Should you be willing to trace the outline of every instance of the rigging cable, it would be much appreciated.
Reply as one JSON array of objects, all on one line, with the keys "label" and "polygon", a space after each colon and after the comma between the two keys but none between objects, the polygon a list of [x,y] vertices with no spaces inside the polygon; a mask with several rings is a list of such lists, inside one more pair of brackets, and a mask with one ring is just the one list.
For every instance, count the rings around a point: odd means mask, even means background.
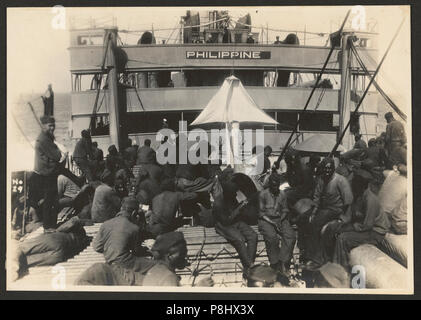
[{"label": "rigging cable", "polygon": [[[318,75],[316,82],[309,96],[302,112],[305,112],[307,109],[310,101],[320,81],[321,77],[324,72],[332,54],[335,48],[336,47],[332,45],[328,55],[324,64],[319,74]],[[299,119],[297,119],[294,130],[291,133],[280,155],[276,161],[274,166],[278,169],[281,161],[285,153],[289,146],[292,139],[292,138],[297,130],[299,125]],[[339,31],[339,34],[342,34],[342,31],[348,18],[350,14],[350,10],[349,10],[346,15],[344,20]]]},{"label": "rigging cable", "polygon": [[[405,113],[401,110],[382,89],[375,80],[373,80],[373,84],[382,96],[386,101],[392,108],[405,122],[407,121],[407,117]],[[364,64],[355,47],[352,43],[351,45],[351,49],[356,57],[357,60],[360,65],[363,69],[370,81],[372,77]]]},{"label": "rigging cable", "polygon": [[33,149],[35,149],[34,145],[32,143],[24,132],[22,128],[19,124],[19,123],[16,118],[16,117],[12,111],[11,113],[13,120],[14,118],[15,123],[17,126],[17,127],[23,136]]},{"label": "rigging cable", "polygon": [[[92,134],[93,124],[94,124],[97,111],[97,105],[102,83],[103,73],[105,69],[106,58],[108,52],[108,48],[110,44],[110,38],[111,34],[109,33],[106,39],[106,43],[104,45],[105,50],[101,67],[102,72],[99,77],[99,80],[97,80],[97,91],[93,108],[93,110],[89,127],[89,129]],[[108,75],[107,78],[108,80]]]},{"label": "rigging cable", "polygon": [[[400,30],[405,20],[405,18],[404,18],[398,28],[387,49],[373,75],[370,79],[370,81],[367,87],[364,92],[362,97],[361,97],[357,106],[355,109],[354,114],[356,114],[364,99],[367,94],[369,89],[373,83],[375,78],[379,71],[390,49]],[[343,139],[348,128],[349,128],[350,124],[350,119],[342,132],[340,137],[335,145],[329,155],[329,158],[334,153],[335,153],[339,145]]]}]

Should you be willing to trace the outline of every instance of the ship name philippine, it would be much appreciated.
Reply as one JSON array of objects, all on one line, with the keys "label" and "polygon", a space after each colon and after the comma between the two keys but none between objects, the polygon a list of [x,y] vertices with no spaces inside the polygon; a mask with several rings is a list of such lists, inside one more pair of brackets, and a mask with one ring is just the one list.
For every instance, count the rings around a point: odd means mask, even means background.
[{"label": "ship name philippine", "polygon": [[186,59],[271,59],[271,51],[186,51]]}]

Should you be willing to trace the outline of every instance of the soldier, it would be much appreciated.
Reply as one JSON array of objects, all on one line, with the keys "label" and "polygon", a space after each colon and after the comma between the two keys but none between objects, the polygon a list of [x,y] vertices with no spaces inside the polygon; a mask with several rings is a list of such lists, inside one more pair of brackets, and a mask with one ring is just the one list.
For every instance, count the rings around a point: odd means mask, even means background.
[{"label": "soldier", "polygon": [[257,235],[252,228],[243,221],[239,216],[247,202],[238,203],[235,197],[236,194],[235,185],[228,181],[222,181],[222,186],[217,179],[212,188],[212,195],[214,199],[213,212],[215,223],[215,231],[222,236],[236,249],[243,267],[243,276],[246,280],[250,268],[254,263],[256,255],[257,245]]},{"label": "soldier", "polygon": [[65,159],[67,155],[63,154],[54,142],[55,120],[52,116],[44,116],[40,118],[42,126],[42,131],[36,140],[35,151],[35,160],[34,171],[38,182],[37,187],[42,190],[43,195],[42,216],[44,229],[44,233],[55,232],[57,222],[58,204],[58,196],[57,179],[61,164]]},{"label": "soldier", "polygon": [[406,163],[406,153],[404,147],[407,141],[404,127],[402,123],[394,119],[393,115],[390,111],[384,115],[387,122],[385,141],[385,146],[388,153],[389,164],[388,165],[390,170],[394,165],[398,165],[400,163]]},{"label": "soldier", "polygon": [[253,37],[253,34],[251,33],[249,33],[248,36],[246,43],[255,43],[255,41]]},{"label": "soldier", "polygon": [[92,143],[90,133],[86,130],[82,130],[81,134],[81,138],[76,144],[73,154],[73,158],[79,168],[88,181],[90,182],[94,180],[94,176],[93,172],[94,170],[93,166],[91,162],[92,156]]},{"label": "soldier", "polygon": [[44,95],[45,96],[41,96],[42,99],[44,104],[44,116],[53,116],[54,114],[54,93],[52,89],[52,85],[50,83]]},{"label": "soldier", "polygon": [[353,201],[353,196],[350,184],[346,178],[336,173],[335,172],[335,167],[333,158],[325,158],[321,163],[321,176],[317,182],[313,198],[315,204],[306,227],[308,236],[305,241],[305,258],[307,262],[305,266],[306,270],[314,270],[318,268],[326,262],[326,256],[324,248],[322,244],[321,231],[326,224],[334,220],[338,220],[345,221],[350,215],[349,209]]},{"label": "soldier", "polygon": [[[260,208],[258,226],[260,231],[264,238],[269,261],[272,269],[282,274],[286,274],[292,257],[292,251],[294,247],[296,239],[296,235],[289,222],[288,217],[289,212],[287,204],[287,198],[283,191],[279,190],[281,178],[277,173],[272,173],[269,179],[269,188],[262,190],[259,196],[259,206]],[[279,248],[279,235],[281,238],[281,245]]]}]

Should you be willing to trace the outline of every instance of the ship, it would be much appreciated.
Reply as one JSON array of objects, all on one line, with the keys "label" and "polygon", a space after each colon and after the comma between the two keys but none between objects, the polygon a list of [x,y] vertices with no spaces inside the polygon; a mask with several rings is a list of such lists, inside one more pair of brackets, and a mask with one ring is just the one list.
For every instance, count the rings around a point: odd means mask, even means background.
[{"label": "ship", "polygon": [[[337,139],[349,120],[368,81],[367,73],[373,75],[378,62],[375,33],[344,30],[342,38],[334,33],[329,36],[330,45],[322,46],[303,45],[298,33],[291,33],[278,43],[269,43],[262,38],[259,32],[252,32],[251,17],[247,15],[233,22],[226,11],[207,11],[203,13],[187,11],[180,26],[178,41],[174,43],[157,43],[153,31],[146,31],[140,35],[137,45],[125,45],[118,39],[129,30],[120,30],[116,27],[85,29],[74,29],[70,31],[70,72],[72,80],[71,97],[71,130],[74,141],[80,138],[81,131],[90,127],[93,138],[104,151],[112,144],[123,149],[128,137],[140,146],[148,137],[157,147],[156,132],[161,129],[162,119],[167,119],[169,127],[178,130],[180,121],[186,121],[188,126],[197,117],[228,76],[233,75],[239,79],[257,105],[276,121],[278,125],[255,125],[241,124],[239,128],[265,129],[265,144],[271,146],[275,154],[281,151],[298,121],[299,125],[294,135],[294,142],[298,143],[316,134]],[[361,133],[365,141],[377,135],[377,91],[368,91],[360,109],[342,143],[347,150],[353,147],[352,133]],[[306,111],[303,109],[328,56],[332,45],[333,51]],[[355,57],[350,55],[349,38],[355,39],[353,43],[366,69],[361,68]],[[331,84],[331,77],[339,79],[338,85]],[[303,81],[310,75],[313,81]]]},{"label": "ship", "polygon": [[[178,28],[178,41],[174,43],[157,42],[153,30],[142,32],[136,45],[124,45],[120,35],[131,31],[113,27],[78,29],[70,29],[70,39],[71,111],[70,133],[74,145],[80,137],[81,131],[89,128],[93,139],[103,151],[112,145],[123,151],[129,138],[137,144],[142,146],[145,139],[151,139],[153,147],[157,147],[156,133],[162,128],[162,120],[166,118],[169,128],[178,129],[180,121],[193,122],[216,93],[227,77],[236,76],[258,107],[278,123],[270,125],[240,123],[240,129],[264,129],[264,145],[271,145],[274,155],[280,156],[285,146],[298,144],[315,135],[340,143],[346,151],[353,147],[353,134],[361,134],[365,142],[379,135],[377,123],[379,93],[375,91],[365,92],[366,85],[378,66],[377,33],[346,29],[329,34],[326,46],[305,45],[297,32],[288,33],[284,40],[270,43],[258,32],[253,32],[250,14],[234,22],[226,11],[212,11],[200,12],[187,11]],[[180,229],[186,237],[191,266],[178,272],[183,286],[192,287],[199,275],[212,275],[216,287],[240,287],[245,285],[242,275],[242,268],[235,250],[214,229],[197,226],[186,226]],[[58,265],[68,271],[65,288],[72,288],[73,282],[92,263],[105,262],[102,254],[96,253],[89,244],[80,254]],[[17,287],[36,286],[52,282],[54,266],[38,268],[16,283]],[[268,262],[263,238],[259,234],[256,263]],[[299,251],[295,247],[291,273],[299,276]],[[94,237],[101,225],[86,226],[87,234]],[[296,280],[296,286],[306,287],[302,282]],[[336,85],[332,84],[331,79],[338,79]],[[303,81],[310,75],[314,80]]]}]

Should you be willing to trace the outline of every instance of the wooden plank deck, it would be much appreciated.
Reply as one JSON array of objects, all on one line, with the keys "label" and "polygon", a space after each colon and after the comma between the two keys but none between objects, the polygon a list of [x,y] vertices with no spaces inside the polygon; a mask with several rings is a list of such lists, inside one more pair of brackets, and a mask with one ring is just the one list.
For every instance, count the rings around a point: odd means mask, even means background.
[{"label": "wooden plank deck", "polygon": [[[188,258],[191,264],[190,266],[182,270],[176,270],[181,279],[180,284],[187,287],[197,282],[205,276],[211,275],[215,283],[215,287],[239,287],[243,286],[242,279],[242,269],[240,261],[234,248],[222,237],[215,232],[214,228],[206,228],[200,226],[196,227],[183,227],[177,230],[183,232],[187,243],[188,253]],[[67,260],[54,266],[47,266],[30,268],[29,273],[20,279],[8,285],[10,290],[49,290],[72,289],[76,290],[79,288],[73,284],[79,275],[93,264],[105,262],[103,255],[94,251],[91,241],[87,248],[74,257]],[[267,263],[267,255],[263,238],[259,233],[257,251],[256,262],[263,262]],[[87,235],[93,239],[99,230],[101,224],[96,224],[84,227]],[[38,235],[43,232],[41,228],[30,235],[32,237]],[[60,272],[64,277],[64,282],[60,282]],[[256,226],[251,227],[258,233]],[[195,278],[196,271],[199,271],[199,275]]]}]

